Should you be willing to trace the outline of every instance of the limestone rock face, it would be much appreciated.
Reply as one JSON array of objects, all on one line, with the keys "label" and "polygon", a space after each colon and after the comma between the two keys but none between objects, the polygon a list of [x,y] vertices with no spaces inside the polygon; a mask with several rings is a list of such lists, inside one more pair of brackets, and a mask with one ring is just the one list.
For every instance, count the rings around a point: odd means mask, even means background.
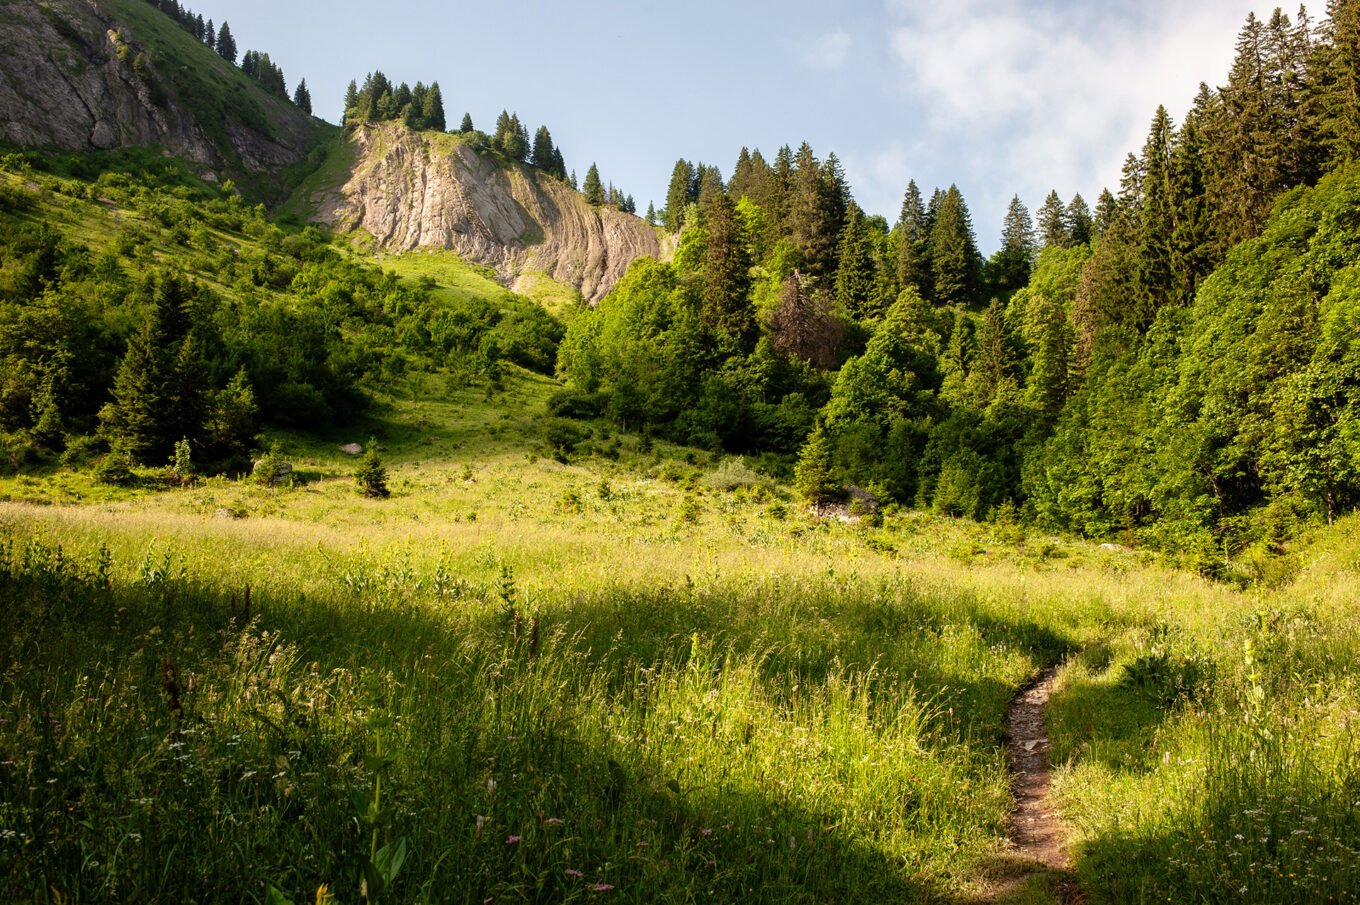
[{"label": "limestone rock face", "polygon": [[[202,173],[239,170],[250,173],[267,173],[304,159],[314,130],[310,119],[287,103],[258,91],[250,102],[265,120],[247,124],[234,110],[199,110],[221,121],[201,123],[180,96],[175,74],[164,70],[157,50],[140,43],[133,29],[118,20],[94,0],[0,0],[0,140],[22,146],[53,147],[75,151],[107,150],[128,147],[158,147],[197,166]],[[193,56],[209,78],[242,78],[205,46]],[[165,28],[179,28],[167,16]]]},{"label": "limestone rock face", "polygon": [[502,282],[512,287],[524,274],[541,273],[578,288],[586,300],[596,302],[616,284],[634,259],[663,253],[655,229],[639,218],[609,208],[594,208],[572,188],[527,166],[507,165],[452,136],[413,132],[395,124],[373,124],[356,128],[350,137],[356,160],[345,185],[327,197],[311,199],[320,220],[341,229],[363,228],[381,247],[401,251],[422,247],[454,249],[464,260],[494,268]]}]

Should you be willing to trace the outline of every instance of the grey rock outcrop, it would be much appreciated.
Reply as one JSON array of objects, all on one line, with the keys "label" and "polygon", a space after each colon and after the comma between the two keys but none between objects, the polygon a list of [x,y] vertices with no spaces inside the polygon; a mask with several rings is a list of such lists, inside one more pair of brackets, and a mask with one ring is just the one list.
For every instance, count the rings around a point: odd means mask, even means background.
[{"label": "grey rock outcrop", "polygon": [[[51,0],[41,5],[31,0],[0,0],[0,140],[17,145],[87,151],[134,147],[158,147],[195,165],[201,173],[270,173],[305,158],[317,132],[317,123],[281,99],[253,89],[239,97],[240,109],[215,108],[201,99],[191,107],[181,96],[189,87],[179,84],[179,74],[158,62],[165,54],[139,41],[138,31],[93,0]],[[246,79],[205,46],[180,42],[181,48],[203,79]],[[165,29],[179,28],[166,16]],[[148,7],[146,15],[163,15]]]},{"label": "grey rock outcrop", "polygon": [[395,124],[371,124],[356,129],[350,137],[356,161],[344,186],[309,198],[318,219],[340,229],[364,228],[381,247],[401,252],[425,246],[455,250],[464,260],[493,268],[502,282],[511,288],[526,274],[541,273],[578,288],[588,301],[598,301],[617,283],[633,260],[643,256],[660,257],[662,249],[655,229],[639,218],[608,208],[594,208],[572,188],[527,166],[507,165],[453,136],[434,133],[415,133]]}]

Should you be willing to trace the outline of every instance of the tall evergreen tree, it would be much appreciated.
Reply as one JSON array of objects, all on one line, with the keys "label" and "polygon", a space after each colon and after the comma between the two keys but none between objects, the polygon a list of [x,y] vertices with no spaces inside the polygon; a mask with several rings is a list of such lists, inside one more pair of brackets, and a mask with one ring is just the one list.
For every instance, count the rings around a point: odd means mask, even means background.
[{"label": "tall evergreen tree", "polygon": [[722,347],[730,353],[749,352],[755,338],[755,318],[748,299],[751,263],[745,238],[733,204],[724,191],[719,190],[708,197],[702,207],[707,242],[705,250],[701,299],[701,318],[704,324],[716,334]]},{"label": "tall evergreen tree", "polygon": [[540,126],[535,134],[530,157],[530,161],[534,166],[547,171],[553,171],[555,160],[555,150],[549,130],[546,126]]},{"label": "tall evergreen tree", "polygon": [[463,134],[468,134],[474,131],[473,121],[469,113],[465,112],[458,131]]},{"label": "tall evergreen tree", "polygon": [[873,307],[875,279],[872,239],[865,226],[863,212],[851,201],[838,244],[838,265],[835,277],[835,294],[838,307],[849,316],[861,320],[867,319],[883,313]]},{"label": "tall evergreen tree", "polygon": [[967,306],[975,301],[979,290],[980,262],[970,216],[963,198],[956,186],[951,185],[940,202],[931,233],[931,257],[934,279],[934,298],[937,303]]},{"label": "tall evergreen tree", "polygon": [[312,101],[310,93],[307,88],[305,77],[299,81],[294,93],[293,102],[305,113],[312,114]]},{"label": "tall evergreen tree", "polygon": [[351,117],[356,115],[356,109],[359,103],[359,96],[356,81],[351,79],[347,87],[344,99],[342,113],[342,125],[351,125]]},{"label": "tall evergreen tree", "polygon": [[913,286],[924,297],[928,296],[933,287],[930,275],[929,258],[929,229],[925,205],[915,181],[911,179],[905,192],[898,221],[894,229],[894,253],[898,286],[903,289]]},{"label": "tall evergreen tree", "polygon": [[1142,325],[1150,324],[1157,311],[1170,300],[1172,288],[1172,262],[1171,246],[1175,228],[1171,178],[1171,152],[1174,139],[1174,128],[1164,106],[1159,106],[1154,116],[1149,135],[1140,159],[1140,193],[1137,200],[1137,232],[1134,237],[1136,248],[1138,298],[1139,312],[1134,323]]},{"label": "tall evergreen tree", "polygon": [[218,54],[229,62],[234,64],[237,59],[237,45],[231,33],[228,23],[224,20],[216,36],[215,48]]},{"label": "tall evergreen tree", "polygon": [[1094,224],[1092,214],[1088,205],[1080,194],[1075,194],[1064,212],[1064,230],[1071,245],[1089,244],[1093,238]]},{"label": "tall evergreen tree", "polygon": [[991,281],[1002,294],[1012,293],[1028,283],[1036,253],[1034,227],[1028,210],[1016,194],[1010,203],[1004,219],[1001,246],[994,257],[990,269]]},{"label": "tall evergreen tree", "polygon": [[1056,191],[1051,191],[1038,211],[1037,224],[1039,238],[1044,248],[1057,248],[1066,247],[1069,243],[1065,221],[1065,208]]},{"label": "tall evergreen tree", "polygon": [[1320,51],[1316,77],[1325,133],[1334,157],[1338,160],[1352,160],[1360,158],[1360,3],[1355,0],[1327,0],[1328,19],[1324,32],[1327,41]]},{"label": "tall evergreen tree", "polygon": [[695,168],[688,160],[680,159],[675,164],[667,191],[666,206],[663,213],[664,223],[668,230],[679,231],[684,225],[685,212],[688,205],[697,198]]},{"label": "tall evergreen tree", "polygon": [[605,201],[604,188],[596,165],[593,161],[584,180],[582,191],[588,203],[597,207],[601,206]]},{"label": "tall evergreen tree", "polygon": [[440,86],[436,80],[428,88],[422,103],[422,117],[426,129],[442,132],[447,128],[445,111]]},{"label": "tall evergreen tree", "polygon": [[657,225],[657,214],[653,202],[649,201],[648,207],[646,212],[645,219],[648,224],[653,226]]},{"label": "tall evergreen tree", "polygon": [[794,160],[793,182],[789,196],[787,219],[788,237],[800,256],[805,274],[815,282],[834,274],[836,245],[838,230],[838,198],[831,197],[835,186],[805,141],[800,147]]}]

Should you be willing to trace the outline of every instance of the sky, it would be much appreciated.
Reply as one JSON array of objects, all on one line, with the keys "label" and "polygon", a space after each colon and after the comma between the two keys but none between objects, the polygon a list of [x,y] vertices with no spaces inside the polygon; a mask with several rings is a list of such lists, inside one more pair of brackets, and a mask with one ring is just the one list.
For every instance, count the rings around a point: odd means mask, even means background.
[{"label": "sky", "polygon": [[982,251],[996,249],[1007,204],[1016,193],[1033,213],[1052,189],[1066,201],[1079,192],[1093,205],[1103,187],[1116,188],[1125,154],[1140,149],[1159,103],[1180,122],[1202,82],[1221,85],[1231,64],[1236,37],[1249,12],[1269,13],[1249,0],[863,0],[741,0],[534,2],[523,0],[367,0],[186,0],[194,11],[230,26],[240,48],[268,52],[292,86],[305,76],[317,115],[337,123],[346,83],[379,68],[394,82],[439,81],[451,128],[469,111],[476,126],[489,131],[502,108],[516,112],[531,132],[544,123],[578,177],[597,162],[602,178],[633,196],[641,212],[651,200],[660,209],[676,159],[715,164],[727,178],[741,147],[760,148],[770,161],[779,147],[809,142],[819,157],[838,154],[860,206],[895,222],[907,181],[914,178],[924,194],[957,183],[969,206]]}]

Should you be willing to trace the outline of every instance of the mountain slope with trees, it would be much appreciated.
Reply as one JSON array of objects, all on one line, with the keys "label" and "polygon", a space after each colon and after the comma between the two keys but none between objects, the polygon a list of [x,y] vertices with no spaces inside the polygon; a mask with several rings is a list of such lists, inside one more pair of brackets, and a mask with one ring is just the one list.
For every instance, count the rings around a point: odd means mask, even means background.
[{"label": "mountain slope with trees", "polygon": [[218,31],[230,44],[231,59],[218,52],[218,38],[195,33],[199,20],[173,2],[163,11],[143,0],[100,0],[99,4],[64,0],[41,3],[11,2],[4,4],[6,51],[0,58],[0,141],[23,146],[44,146],[79,152],[156,146],[191,163],[199,174],[232,180],[266,200],[278,199],[285,168],[303,161],[334,130],[282,94],[282,74],[266,56],[249,51],[250,73],[234,66],[236,51],[225,21]]}]

